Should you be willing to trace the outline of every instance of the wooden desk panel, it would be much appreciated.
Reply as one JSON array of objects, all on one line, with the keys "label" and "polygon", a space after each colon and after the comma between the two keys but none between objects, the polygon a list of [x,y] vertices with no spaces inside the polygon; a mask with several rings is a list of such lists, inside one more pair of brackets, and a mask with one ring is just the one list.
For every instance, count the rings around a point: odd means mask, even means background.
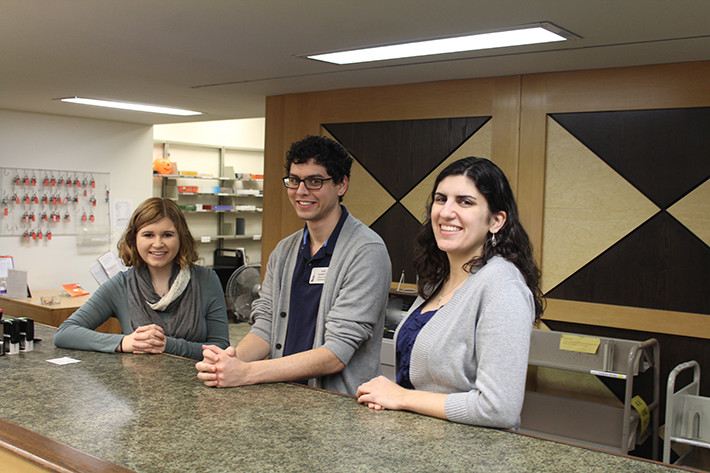
[{"label": "wooden desk panel", "polygon": [[7,421],[0,419],[0,462],[3,466],[3,473],[30,473],[57,472],[65,473],[69,471],[77,473],[133,473],[133,471],[92,456]]},{"label": "wooden desk panel", "polygon": [[[58,290],[38,290],[40,291],[33,291],[33,298],[17,299],[4,296],[0,297],[0,308],[2,308],[4,316],[9,317],[20,317],[22,316],[31,318],[36,322],[48,325],[53,327],[57,327],[87,301],[90,296],[69,297],[63,295],[59,297],[60,303],[56,305],[42,305],[41,301],[41,297],[45,296],[55,296],[63,293]],[[107,333],[122,333],[120,325],[117,319],[112,318],[97,328],[97,331]]]}]

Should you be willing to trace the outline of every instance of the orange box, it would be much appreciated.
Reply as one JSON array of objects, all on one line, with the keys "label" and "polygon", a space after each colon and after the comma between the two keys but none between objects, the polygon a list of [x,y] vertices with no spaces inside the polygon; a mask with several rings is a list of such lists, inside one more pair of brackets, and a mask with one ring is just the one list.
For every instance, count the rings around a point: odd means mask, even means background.
[{"label": "orange box", "polygon": [[178,192],[181,193],[198,193],[198,186],[178,186]]}]

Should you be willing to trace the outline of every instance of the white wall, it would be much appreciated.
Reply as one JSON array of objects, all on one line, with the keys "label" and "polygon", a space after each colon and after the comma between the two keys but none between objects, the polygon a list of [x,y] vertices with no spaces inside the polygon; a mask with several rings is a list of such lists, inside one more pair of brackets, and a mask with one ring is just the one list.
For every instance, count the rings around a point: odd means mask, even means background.
[{"label": "white wall", "polygon": [[[102,172],[110,172],[110,201],[131,200],[133,208],[142,201],[152,195],[152,165],[153,131],[151,126],[106,121],[74,118],[0,110],[0,167],[13,167]],[[75,236],[55,236],[52,240],[26,241],[18,236],[0,236],[0,254],[8,254],[14,257],[16,269],[28,270],[28,281],[31,289],[61,289],[61,284],[78,283],[92,293],[98,286],[88,270],[96,263],[96,257],[109,249],[114,250],[124,228],[115,228],[112,223],[110,245],[94,247],[79,247]]]},{"label": "white wall", "polygon": [[154,140],[159,141],[169,141],[225,147],[242,148],[249,148],[257,150],[264,150],[265,118],[256,118],[252,119],[226,120],[176,124],[154,125]]}]

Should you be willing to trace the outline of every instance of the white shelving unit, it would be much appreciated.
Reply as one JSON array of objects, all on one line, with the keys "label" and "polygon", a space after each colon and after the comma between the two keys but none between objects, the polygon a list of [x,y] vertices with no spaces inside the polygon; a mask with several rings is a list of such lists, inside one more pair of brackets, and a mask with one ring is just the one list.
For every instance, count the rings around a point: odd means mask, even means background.
[{"label": "white shelving unit", "polygon": [[[154,158],[166,157],[177,164],[178,173],[167,175],[154,174],[154,195],[174,199],[183,210],[193,235],[199,244],[199,252],[204,264],[208,266],[213,265],[213,254],[216,249],[243,249],[249,263],[259,263],[261,258],[261,226],[263,206],[263,179],[250,177],[254,175],[263,175],[263,150],[221,147],[174,142],[160,141],[154,143]],[[195,175],[184,175],[185,171],[197,173]]]}]

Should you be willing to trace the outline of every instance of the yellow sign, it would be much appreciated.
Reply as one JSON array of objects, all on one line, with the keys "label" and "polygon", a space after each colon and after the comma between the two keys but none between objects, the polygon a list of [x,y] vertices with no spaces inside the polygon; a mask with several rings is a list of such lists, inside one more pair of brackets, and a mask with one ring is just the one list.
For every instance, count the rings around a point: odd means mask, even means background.
[{"label": "yellow sign", "polygon": [[600,344],[600,338],[587,337],[563,334],[561,335],[559,349],[562,350],[591,354],[595,354]]},{"label": "yellow sign", "polygon": [[641,397],[638,395],[632,398],[631,403],[640,416],[641,427],[640,436],[643,436],[648,427],[650,418],[650,412],[647,405]]}]

